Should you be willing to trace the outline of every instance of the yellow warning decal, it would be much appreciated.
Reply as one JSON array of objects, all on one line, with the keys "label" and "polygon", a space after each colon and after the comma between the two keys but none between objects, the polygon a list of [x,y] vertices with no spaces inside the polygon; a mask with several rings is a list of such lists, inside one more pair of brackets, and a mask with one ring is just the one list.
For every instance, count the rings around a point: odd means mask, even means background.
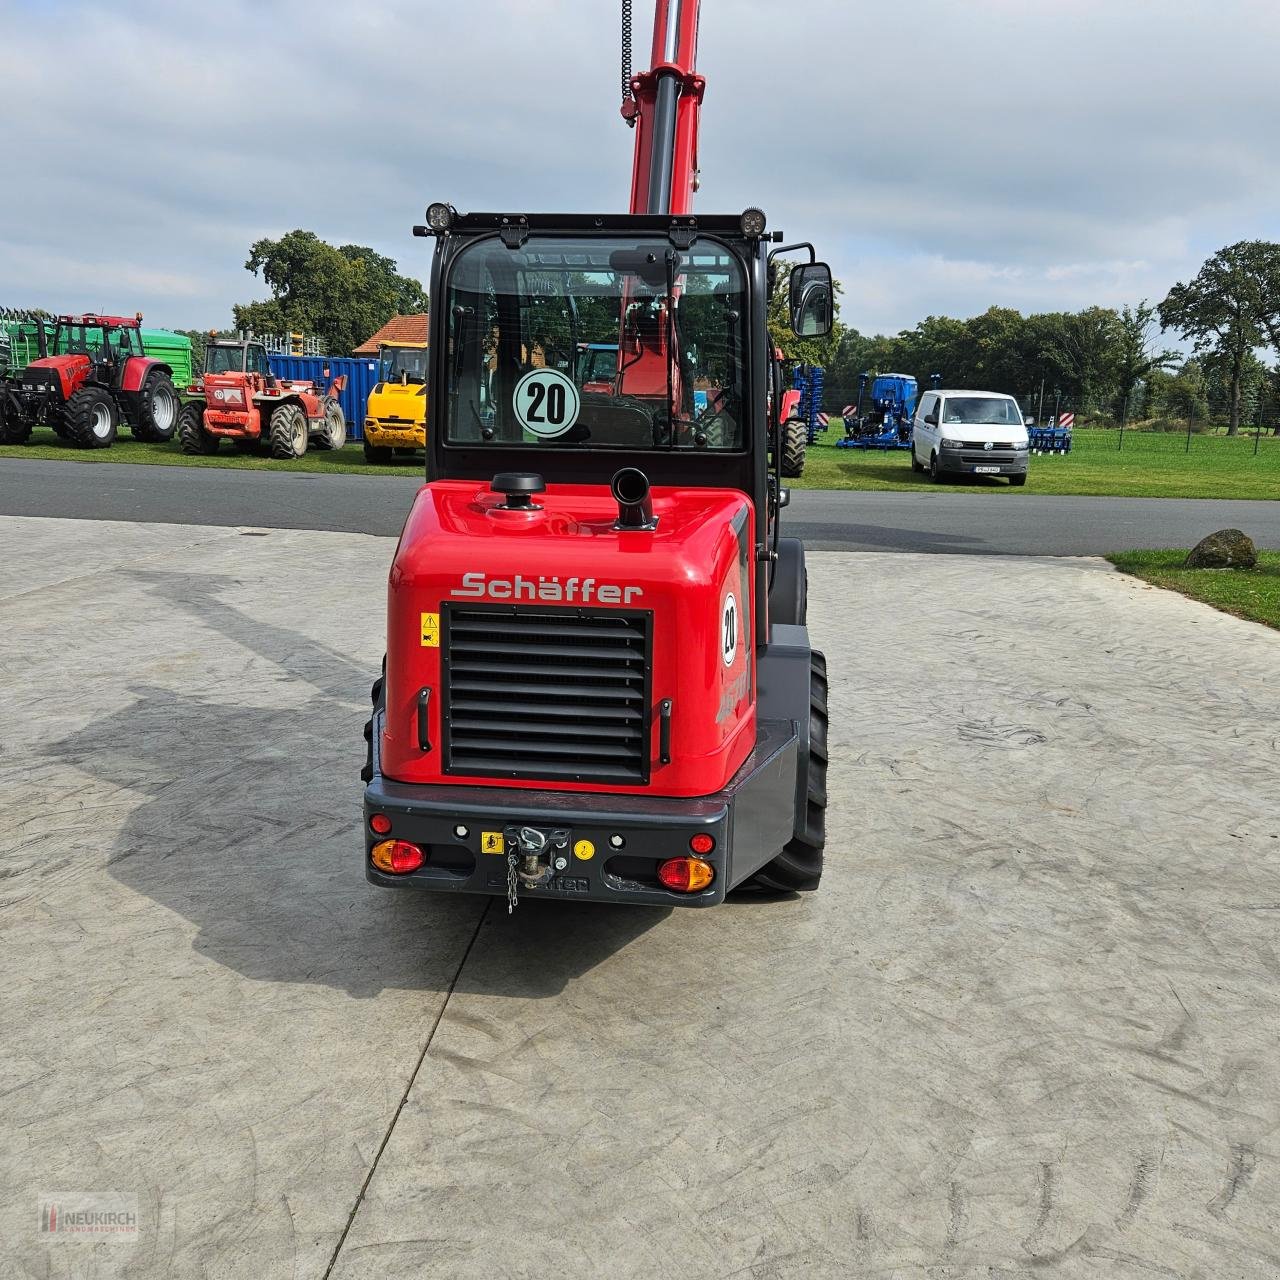
[{"label": "yellow warning decal", "polygon": [[575,843],[574,848],[575,857],[581,860],[589,860],[595,855],[595,846],[590,840],[582,839]]},{"label": "yellow warning decal", "polygon": [[421,617],[421,646],[439,648],[439,613],[422,612]]},{"label": "yellow warning decal", "polygon": [[481,853],[501,855],[505,853],[504,833],[496,831],[481,831]]}]

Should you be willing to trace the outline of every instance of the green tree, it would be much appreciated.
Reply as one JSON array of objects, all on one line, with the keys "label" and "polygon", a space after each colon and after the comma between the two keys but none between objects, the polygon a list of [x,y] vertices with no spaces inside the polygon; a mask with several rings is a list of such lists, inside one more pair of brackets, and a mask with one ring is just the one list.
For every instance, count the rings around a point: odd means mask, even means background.
[{"label": "green tree", "polygon": [[1245,377],[1253,350],[1264,341],[1259,315],[1258,281],[1255,274],[1256,260],[1245,241],[1220,250],[1203,264],[1196,277],[1186,284],[1176,283],[1158,309],[1161,327],[1174,330],[1195,343],[1196,351],[1210,361],[1226,384],[1228,404],[1228,436],[1239,434]]},{"label": "green tree", "polygon": [[1209,418],[1208,391],[1202,362],[1197,356],[1185,361],[1172,376],[1155,370],[1150,378],[1147,411],[1149,416],[1166,416],[1178,419],[1203,422]]},{"label": "green tree", "polygon": [[1155,327],[1156,306],[1144,299],[1134,309],[1125,304],[1120,313],[1114,330],[1115,348],[1113,363],[1116,384],[1116,415],[1122,424],[1127,421],[1135,389],[1157,370],[1164,371],[1175,366],[1179,357],[1177,352],[1156,346]]},{"label": "green tree", "polygon": [[364,246],[346,245],[334,248],[309,231],[293,230],[277,240],[263,239],[252,245],[245,268],[262,278],[272,292],[272,298],[233,307],[235,327],[260,333],[301,331],[318,336],[326,353],[346,354],[366,340],[394,315],[419,313],[427,310],[427,298],[419,280],[399,275],[396,262]]},{"label": "green tree", "polygon": [[1076,313],[1051,313],[1030,317],[1036,359],[1046,383],[1062,390],[1066,402],[1082,410],[1105,408],[1114,398],[1116,382],[1116,359],[1120,318],[1114,310],[1095,306]]}]

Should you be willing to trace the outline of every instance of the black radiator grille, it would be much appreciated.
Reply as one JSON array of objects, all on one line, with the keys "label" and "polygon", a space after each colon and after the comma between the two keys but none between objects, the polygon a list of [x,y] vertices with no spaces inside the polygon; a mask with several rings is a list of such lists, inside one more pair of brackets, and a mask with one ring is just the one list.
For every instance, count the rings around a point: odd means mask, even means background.
[{"label": "black radiator grille", "polygon": [[445,771],[454,774],[570,781],[599,781],[626,784],[647,784],[649,766],[650,614],[646,612],[545,607],[461,606],[444,604],[442,622],[442,659]]}]

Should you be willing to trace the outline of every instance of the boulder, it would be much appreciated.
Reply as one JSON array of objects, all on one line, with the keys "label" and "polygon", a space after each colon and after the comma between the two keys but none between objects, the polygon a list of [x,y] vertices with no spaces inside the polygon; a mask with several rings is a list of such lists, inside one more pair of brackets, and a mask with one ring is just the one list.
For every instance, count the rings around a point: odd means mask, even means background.
[{"label": "boulder", "polygon": [[1253,569],[1257,564],[1257,554],[1254,544],[1250,538],[1238,529],[1224,529],[1213,533],[1201,540],[1189,553],[1183,567],[1219,569],[1234,568]]}]

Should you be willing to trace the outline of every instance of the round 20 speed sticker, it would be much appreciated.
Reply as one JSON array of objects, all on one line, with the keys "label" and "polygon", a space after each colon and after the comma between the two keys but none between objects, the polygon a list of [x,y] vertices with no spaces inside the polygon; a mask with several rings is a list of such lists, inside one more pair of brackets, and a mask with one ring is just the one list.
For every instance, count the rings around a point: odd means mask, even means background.
[{"label": "round 20 speed sticker", "polygon": [[522,427],[537,437],[551,439],[566,433],[577,421],[581,403],[578,389],[567,375],[553,368],[542,367],[531,370],[522,376],[516,384],[514,395],[515,414]]}]

